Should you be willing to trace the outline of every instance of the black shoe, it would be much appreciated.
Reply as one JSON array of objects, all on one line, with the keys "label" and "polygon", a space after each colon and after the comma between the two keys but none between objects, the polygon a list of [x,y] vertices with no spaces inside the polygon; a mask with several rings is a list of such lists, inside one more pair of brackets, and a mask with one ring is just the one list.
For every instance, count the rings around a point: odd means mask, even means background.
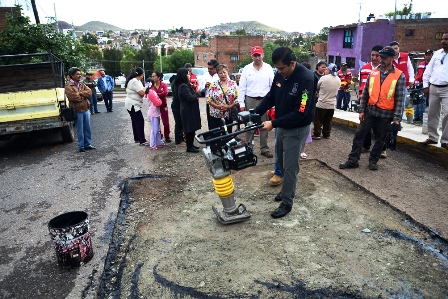
[{"label": "black shoe", "polygon": [[377,163],[373,162],[369,162],[369,169],[372,170],[378,170],[378,166]]},{"label": "black shoe", "polygon": [[110,108],[109,112],[113,112],[112,108],[111,110]]},{"label": "black shoe", "polygon": [[196,145],[192,145],[192,147],[199,150],[199,147],[195,146]]},{"label": "black shoe", "polygon": [[165,139],[166,144],[167,143],[171,143],[172,141],[169,137]]},{"label": "black shoe", "polygon": [[278,201],[282,201],[282,196],[280,191],[275,197],[274,200],[280,202]]},{"label": "black shoe", "polygon": [[292,209],[292,207],[287,205],[282,202],[278,208],[271,213],[271,216],[274,218],[280,218],[286,216]]},{"label": "black shoe", "polygon": [[85,150],[94,150],[97,148],[91,145],[87,147],[85,147]]},{"label": "black shoe", "polygon": [[102,112],[96,111],[95,110],[95,114],[101,113]]},{"label": "black shoe", "polygon": [[199,150],[193,147],[190,147],[186,149],[186,152],[198,153],[199,151]]},{"label": "black shoe", "polygon": [[85,152],[85,149],[83,148],[79,148],[79,152]]},{"label": "black shoe", "polygon": [[339,166],[340,169],[344,169],[355,168],[359,167],[359,164],[357,163],[353,163],[349,161],[348,161],[344,163],[341,163]]}]

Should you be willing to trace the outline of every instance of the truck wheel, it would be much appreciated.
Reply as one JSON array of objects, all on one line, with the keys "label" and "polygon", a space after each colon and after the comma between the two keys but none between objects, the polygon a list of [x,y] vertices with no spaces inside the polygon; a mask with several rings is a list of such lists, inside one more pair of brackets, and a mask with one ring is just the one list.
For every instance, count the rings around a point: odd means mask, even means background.
[{"label": "truck wheel", "polygon": [[61,135],[64,143],[65,142],[73,142],[75,137],[73,122],[68,122],[68,126],[61,127]]}]

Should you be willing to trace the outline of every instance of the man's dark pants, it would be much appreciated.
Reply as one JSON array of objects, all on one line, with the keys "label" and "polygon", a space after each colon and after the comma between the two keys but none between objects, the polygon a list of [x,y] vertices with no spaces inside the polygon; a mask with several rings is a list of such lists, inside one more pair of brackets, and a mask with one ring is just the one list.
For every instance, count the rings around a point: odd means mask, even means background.
[{"label": "man's dark pants", "polygon": [[113,109],[112,103],[113,97],[113,92],[111,91],[107,91],[103,93],[103,97],[104,101],[107,111],[112,111]]},{"label": "man's dark pants", "polygon": [[381,118],[370,115],[368,111],[364,113],[365,120],[361,122],[356,131],[355,136],[353,140],[352,151],[350,152],[348,161],[353,164],[357,163],[359,160],[365,137],[376,123],[377,126],[375,137],[375,143],[370,153],[369,162],[377,163],[380,158],[381,153],[385,144],[387,136],[387,126],[392,122],[393,118]]}]

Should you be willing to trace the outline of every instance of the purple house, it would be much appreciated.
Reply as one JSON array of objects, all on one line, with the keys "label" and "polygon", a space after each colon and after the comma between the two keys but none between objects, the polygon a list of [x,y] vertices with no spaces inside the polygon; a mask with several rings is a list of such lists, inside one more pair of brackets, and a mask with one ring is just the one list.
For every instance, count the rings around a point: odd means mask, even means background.
[{"label": "purple house", "polygon": [[372,47],[376,45],[381,45],[386,46],[394,40],[395,30],[394,20],[378,19],[378,20],[370,22],[336,26],[336,27],[329,27],[328,46],[328,50],[327,54],[329,63],[334,63],[340,67],[341,62],[346,62],[349,69],[351,69],[354,75],[357,75],[360,67],[362,67],[365,63],[370,61],[370,52]]}]

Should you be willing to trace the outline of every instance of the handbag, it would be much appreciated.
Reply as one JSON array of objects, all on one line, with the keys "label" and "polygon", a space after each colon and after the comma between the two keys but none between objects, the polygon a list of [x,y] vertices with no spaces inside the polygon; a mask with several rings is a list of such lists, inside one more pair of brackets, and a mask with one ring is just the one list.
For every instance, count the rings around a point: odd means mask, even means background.
[{"label": "handbag", "polygon": [[73,107],[70,107],[62,109],[62,115],[66,121],[74,121],[78,119],[78,117],[77,113]]},{"label": "handbag", "polygon": [[[231,108],[229,112],[229,119],[233,121],[238,121],[238,112],[239,114],[238,108],[234,106],[234,107]],[[230,105],[230,104],[227,99],[227,97],[221,85],[218,80],[218,85],[219,85],[221,89],[225,100],[228,105]]]}]

